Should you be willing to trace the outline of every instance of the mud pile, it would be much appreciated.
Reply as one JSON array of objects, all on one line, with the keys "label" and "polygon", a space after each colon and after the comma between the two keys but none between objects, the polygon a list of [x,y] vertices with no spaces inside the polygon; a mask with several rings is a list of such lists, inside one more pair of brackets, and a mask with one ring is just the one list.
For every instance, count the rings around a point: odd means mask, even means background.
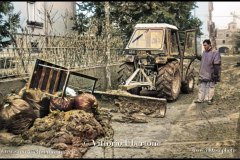
[{"label": "mud pile", "polygon": [[112,112],[118,113],[122,115],[123,116],[114,119],[114,121],[121,122],[126,123],[124,122],[131,123],[147,123],[151,120],[148,119],[148,117],[156,118],[159,118],[163,116],[159,113],[164,109],[164,104],[160,104],[154,101],[149,101],[145,99],[141,99],[140,102],[137,100],[132,99],[132,101],[129,101],[129,99],[126,99],[122,98],[121,101],[116,100],[115,103],[116,108],[109,110]]},{"label": "mud pile", "polygon": [[36,119],[32,127],[26,132],[22,136],[25,141],[26,142],[41,145],[47,147],[64,151],[63,157],[82,157],[87,150],[89,146],[93,145],[92,143],[96,138],[104,135],[105,133],[103,128],[101,124],[94,118],[93,114],[84,112],[83,110],[70,110],[72,111],[64,112],[58,111],[54,111],[44,118],[40,118]]},{"label": "mud pile", "polygon": [[126,91],[124,91],[119,89],[117,90],[107,90],[106,92],[111,94],[120,95],[127,95],[131,96],[132,94]]},{"label": "mud pile", "polygon": [[[18,94],[8,95],[5,98],[7,101],[0,105],[0,129],[7,129],[0,133],[0,143],[12,146],[17,146],[27,144],[35,144],[63,151],[63,157],[72,158],[77,158],[82,157],[89,147],[93,145],[94,140],[103,136],[106,137],[113,137],[113,130],[110,124],[111,117],[109,113],[98,108],[97,100],[93,95],[87,94],[82,94],[75,97],[73,105],[68,111],[54,110],[49,114],[49,107],[53,99],[46,96],[37,90],[27,90],[24,87]],[[64,104],[60,103],[55,103],[59,105],[61,109]]]},{"label": "mud pile", "polygon": [[233,65],[228,65],[224,71],[222,71],[221,81],[216,87],[216,94],[215,99],[216,103],[218,106],[218,110],[221,110],[221,113],[227,113],[225,114],[235,113],[239,111],[238,105],[239,107],[239,101],[240,93],[239,91],[240,87],[239,78],[240,74],[239,67],[237,67]]}]

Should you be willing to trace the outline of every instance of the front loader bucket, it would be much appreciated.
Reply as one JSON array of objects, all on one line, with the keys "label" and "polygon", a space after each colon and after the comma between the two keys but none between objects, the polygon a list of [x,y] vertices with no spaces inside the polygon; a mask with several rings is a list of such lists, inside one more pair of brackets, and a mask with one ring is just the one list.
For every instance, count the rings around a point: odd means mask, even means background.
[{"label": "front loader bucket", "polygon": [[162,98],[158,98],[143,96],[134,95],[122,90],[112,90],[110,91],[105,92],[99,91],[94,91],[94,95],[97,99],[101,107],[104,107],[112,109],[118,109],[121,113],[121,111],[125,111],[129,113],[130,114],[132,113],[141,111],[143,113],[147,115],[155,115],[152,117],[157,117],[162,118],[165,116],[167,103],[166,99]]}]

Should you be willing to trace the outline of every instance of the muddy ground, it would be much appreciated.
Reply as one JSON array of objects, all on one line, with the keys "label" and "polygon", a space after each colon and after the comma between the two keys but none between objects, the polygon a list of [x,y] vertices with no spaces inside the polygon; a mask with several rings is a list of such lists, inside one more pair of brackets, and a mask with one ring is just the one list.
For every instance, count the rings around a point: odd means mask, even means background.
[{"label": "muddy ground", "polygon": [[[235,66],[239,57],[232,56],[230,57],[222,57],[223,64],[222,67],[222,81],[216,87],[216,92],[213,105],[203,104],[195,104],[194,101],[197,96],[198,86],[196,86],[193,94],[181,94],[178,100],[172,103],[168,103],[166,117],[164,118],[155,118],[147,117],[147,123],[123,123],[118,121],[118,118],[122,116],[121,114],[112,112],[112,124],[114,131],[114,135],[113,140],[104,138],[94,141],[92,146],[83,157],[86,158],[210,158],[240,158],[240,126],[239,109],[240,105],[239,101],[240,97],[240,67]],[[15,158],[19,157],[24,158],[58,158],[62,155],[51,149],[33,145],[28,146],[11,147],[1,143],[0,158]],[[33,152],[28,153],[29,149]]]}]

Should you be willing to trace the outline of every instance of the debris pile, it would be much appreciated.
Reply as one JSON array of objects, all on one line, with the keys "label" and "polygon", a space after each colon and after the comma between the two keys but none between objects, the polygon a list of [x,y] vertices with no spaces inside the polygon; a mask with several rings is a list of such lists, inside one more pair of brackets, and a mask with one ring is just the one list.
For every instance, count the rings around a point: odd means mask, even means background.
[{"label": "debris pile", "polygon": [[[99,110],[96,98],[91,94],[85,93],[72,97],[58,97],[52,98],[48,97],[42,92],[38,90],[33,90],[24,88],[17,94],[8,95],[1,106],[0,115],[1,124],[0,129],[5,129],[9,132],[18,135],[11,135],[17,140],[11,140],[11,137],[4,141],[4,137],[0,138],[1,143],[12,145],[35,144],[56,149],[63,151],[63,157],[67,157],[71,158],[76,157],[82,157],[91,145],[92,146],[95,139],[102,136],[108,137],[113,136],[113,130],[110,124],[111,115],[105,111]],[[49,112],[51,107],[51,114]],[[64,104],[62,100],[65,100]]]},{"label": "debris pile", "polygon": [[102,126],[95,118],[93,114],[86,112],[82,110],[72,110],[65,112],[57,110],[52,112],[47,116],[43,118],[36,119],[32,127],[26,132],[22,136],[24,140],[28,140],[30,144],[31,143],[42,145],[46,147],[51,147],[54,149],[65,151],[63,157],[82,157],[85,152],[86,152],[88,147],[93,145],[93,140],[100,136],[103,136],[105,132]]}]

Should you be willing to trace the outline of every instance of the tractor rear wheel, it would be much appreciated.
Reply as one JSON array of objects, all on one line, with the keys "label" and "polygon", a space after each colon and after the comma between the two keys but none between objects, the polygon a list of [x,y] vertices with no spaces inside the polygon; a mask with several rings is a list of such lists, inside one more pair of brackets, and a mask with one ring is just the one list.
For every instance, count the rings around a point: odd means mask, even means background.
[{"label": "tractor rear wheel", "polygon": [[174,61],[167,63],[165,66],[161,67],[158,69],[158,73],[156,81],[156,89],[158,92],[158,97],[166,98],[169,101],[173,101],[177,99],[179,95],[181,87],[181,81],[180,66],[178,61]]},{"label": "tractor rear wheel", "polygon": [[[119,67],[119,68],[118,72],[117,72],[119,76],[118,77],[118,83],[119,85],[123,85],[125,84],[127,79],[132,75],[135,70],[134,64],[132,63],[128,63],[126,62],[122,64]],[[135,88],[128,90],[129,93],[139,95],[141,90],[142,90],[141,87],[136,87],[138,88]]]}]

